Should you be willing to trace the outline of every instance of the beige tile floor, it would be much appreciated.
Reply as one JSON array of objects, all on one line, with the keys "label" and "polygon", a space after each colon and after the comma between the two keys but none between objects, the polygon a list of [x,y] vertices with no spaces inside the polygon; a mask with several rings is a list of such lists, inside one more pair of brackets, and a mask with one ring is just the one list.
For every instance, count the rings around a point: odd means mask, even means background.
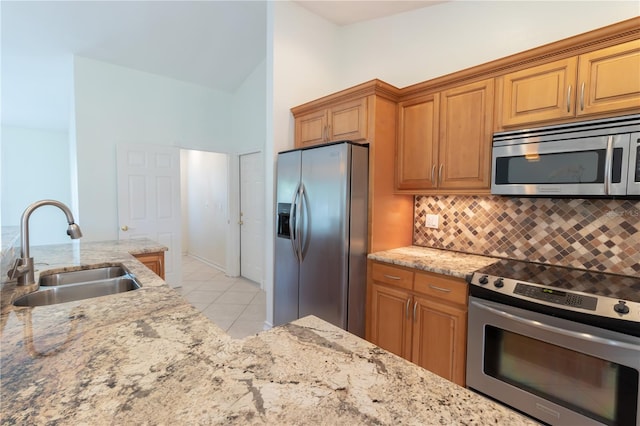
[{"label": "beige tile floor", "polygon": [[177,288],[190,303],[226,332],[233,338],[243,338],[263,330],[266,317],[266,294],[257,283],[241,277],[234,278],[225,276],[223,272],[189,256],[183,256],[182,271],[182,286]]}]

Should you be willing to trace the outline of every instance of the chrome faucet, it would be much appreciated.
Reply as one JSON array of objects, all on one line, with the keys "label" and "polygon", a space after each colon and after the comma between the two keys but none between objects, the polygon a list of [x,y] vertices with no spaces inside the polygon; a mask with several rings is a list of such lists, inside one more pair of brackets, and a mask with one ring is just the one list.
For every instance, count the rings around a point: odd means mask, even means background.
[{"label": "chrome faucet", "polygon": [[21,257],[17,259],[14,265],[8,272],[9,279],[12,280],[17,277],[17,285],[27,285],[35,283],[34,262],[32,257],[30,257],[29,236],[29,228],[28,223],[30,215],[38,208],[45,205],[52,205],[61,209],[66,215],[69,226],[67,232],[71,239],[77,239],[82,237],[82,233],[79,226],[75,224],[73,216],[69,208],[64,204],[55,200],[41,200],[30,205],[24,210],[21,220]]}]

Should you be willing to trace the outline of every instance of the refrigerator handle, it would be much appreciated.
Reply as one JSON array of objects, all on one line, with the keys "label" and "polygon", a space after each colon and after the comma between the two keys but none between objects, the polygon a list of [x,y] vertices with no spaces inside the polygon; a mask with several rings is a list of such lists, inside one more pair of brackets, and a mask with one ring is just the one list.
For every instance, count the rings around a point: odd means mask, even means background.
[{"label": "refrigerator handle", "polygon": [[300,224],[302,221],[302,209],[304,204],[305,190],[304,184],[300,182],[297,196],[297,200],[296,209],[296,217],[295,219],[297,254],[299,262],[302,263],[303,259],[303,245],[302,243],[303,237]]},{"label": "refrigerator handle", "polygon": [[297,242],[296,244],[297,236],[297,210],[298,212],[297,204],[299,196],[300,184],[298,182],[293,198],[290,208],[289,232],[292,249],[297,260],[300,262],[300,258],[299,254],[297,250]]}]

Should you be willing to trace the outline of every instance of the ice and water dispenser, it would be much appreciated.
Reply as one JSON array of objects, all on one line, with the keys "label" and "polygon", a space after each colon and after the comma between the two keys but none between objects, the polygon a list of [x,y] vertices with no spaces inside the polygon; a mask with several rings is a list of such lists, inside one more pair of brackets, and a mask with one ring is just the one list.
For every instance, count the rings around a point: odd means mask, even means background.
[{"label": "ice and water dispenser", "polygon": [[278,203],[277,208],[277,236],[281,238],[290,239],[290,215],[291,203]]}]

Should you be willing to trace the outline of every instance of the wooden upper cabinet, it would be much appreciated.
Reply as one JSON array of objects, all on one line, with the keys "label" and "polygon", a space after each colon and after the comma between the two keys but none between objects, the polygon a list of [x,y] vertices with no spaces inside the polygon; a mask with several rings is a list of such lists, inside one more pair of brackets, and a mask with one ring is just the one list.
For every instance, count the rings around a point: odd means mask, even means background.
[{"label": "wooden upper cabinet", "polygon": [[487,79],[447,90],[442,93],[441,100],[439,154],[440,163],[438,167],[438,188],[442,189],[477,190],[489,190],[490,184],[491,145],[493,129],[494,79]]},{"label": "wooden upper cabinet", "polygon": [[347,140],[358,141],[367,139],[367,97],[359,99],[342,103],[332,107],[328,111],[328,135],[329,141]]},{"label": "wooden upper cabinet", "polygon": [[315,111],[308,113],[295,119],[296,147],[303,147],[316,145],[325,143],[327,135],[327,111],[323,109],[324,110]]},{"label": "wooden upper cabinet", "polygon": [[527,125],[531,123],[582,118],[587,116],[640,111],[640,39],[628,42],[507,74],[503,76],[502,116],[502,126],[506,127]]},{"label": "wooden upper cabinet", "polygon": [[361,141],[367,138],[367,97],[348,101],[306,113],[295,118],[295,141],[296,147],[305,147],[343,140]]},{"label": "wooden upper cabinet", "polygon": [[494,93],[494,79],[484,80],[451,88],[444,91],[400,103],[399,114],[399,131],[397,140],[396,177],[396,190],[420,194],[457,192],[475,194],[488,191],[490,186],[490,151],[493,128]]},{"label": "wooden upper cabinet", "polygon": [[436,93],[413,100],[400,103],[398,113],[398,128],[396,160],[396,185],[398,189],[430,189],[436,187],[436,169],[438,162],[439,106],[439,94]]},{"label": "wooden upper cabinet", "polygon": [[606,112],[631,110],[640,108],[640,39],[581,55],[579,58],[578,81],[580,85],[577,109],[577,115],[596,114]]},{"label": "wooden upper cabinet", "polygon": [[576,90],[575,86],[577,67],[577,58],[574,57],[530,68],[505,75],[503,79],[503,85],[502,125],[507,126],[514,126],[534,122],[573,117],[575,113],[575,96]]}]

